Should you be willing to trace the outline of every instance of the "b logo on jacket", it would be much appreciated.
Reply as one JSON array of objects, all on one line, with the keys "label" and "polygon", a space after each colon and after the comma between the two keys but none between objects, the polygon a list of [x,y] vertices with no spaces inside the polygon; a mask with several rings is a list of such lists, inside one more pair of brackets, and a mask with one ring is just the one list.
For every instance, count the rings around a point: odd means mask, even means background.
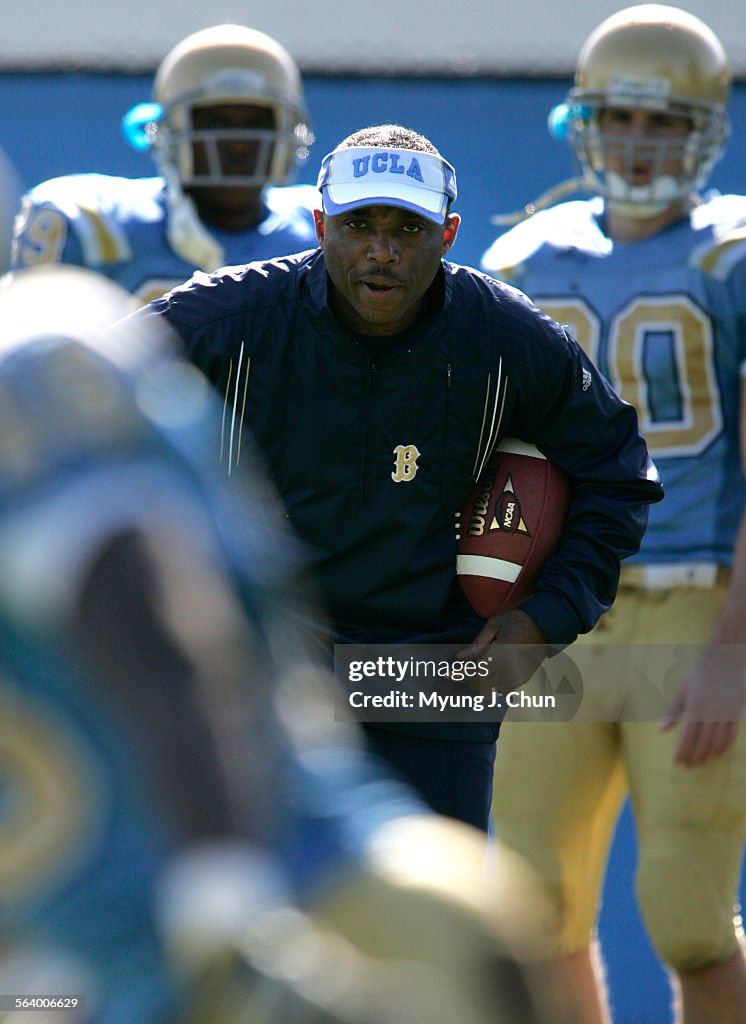
[{"label": "b logo on jacket", "polygon": [[417,461],[421,453],[414,444],[404,445],[399,444],[394,448],[395,462],[394,469],[391,474],[392,479],[397,483],[402,482],[410,482],[415,476],[418,470]]}]

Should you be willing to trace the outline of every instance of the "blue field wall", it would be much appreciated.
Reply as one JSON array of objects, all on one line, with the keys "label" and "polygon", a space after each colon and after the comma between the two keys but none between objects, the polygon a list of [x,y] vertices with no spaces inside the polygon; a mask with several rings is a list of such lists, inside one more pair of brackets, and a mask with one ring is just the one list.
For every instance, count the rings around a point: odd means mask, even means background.
[{"label": "blue field wall", "polygon": [[[473,267],[500,229],[490,225],[490,215],[518,209],[573,172],[568,147],[550,138],[545,124],[550,108],[564,98],[570,82],[561,80],[312,78],[306,78],[306,94],[317,138],[308,164],[299,173],[299,181],[314,182],[320,159],[346,135],[365,125],[392,121],[425,133],[457,169],[459,194],[455,208],[464,218],[452,258]],[[0,140],[27,186],[52,176],[85,170],[139,177],[154,172],[149,156],[130,151],[119,132],[120,117],[134,104],[150,98],[151,76],[70,73],[29,75],[0,74]],[[609,865],[600,927],[616,1024],[670,1024],[670,996],[667,980],[651,951],[640,922],[632,890],[636,850],[633,825],[627,809],[619,823]],[[711,184],[724,192],[746,192],[746,83],[736,84],[731,105],[733,132],[728,152],[715,171]]]}]

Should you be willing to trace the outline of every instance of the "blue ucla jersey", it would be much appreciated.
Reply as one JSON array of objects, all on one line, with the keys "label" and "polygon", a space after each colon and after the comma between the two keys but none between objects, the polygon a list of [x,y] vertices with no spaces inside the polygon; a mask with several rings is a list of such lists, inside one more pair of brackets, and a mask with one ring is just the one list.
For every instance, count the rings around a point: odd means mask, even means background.
[{"label": "blue ucla jersey", "polygon": [[264,188],[265,217],[256,227],[236,233],[200,225],[184,196],[169,196],[163,177],[129,178],[90,173],[65,176],[44,181],[26,193],[16,225],[12,254],[12,269],[17,270],[42,264],[61,263],[87,267],[105,275],[145,303],[187,280],[196,269],[207,270],[306,250],[317,245],[312,210],[319,205],[319,193],[313,185],[296,185]]},{"label": "blue ucla jersey", "polygon": [[482,268],[494,277],[511,282],[571,331],[618,392],[639,410],[640,424],[665,486],[666,500],[651,507],[648,527],[637,562],[664,563],[703,561],[729,565],[746,497],[739,447],[739,396],[746,355],[746,197],[712,194],[686,218],[649,239],[628,244],[612,242],[603,232],[603,202],[599,198],[567,202],[533,216],[498,238],[482,257]]}]

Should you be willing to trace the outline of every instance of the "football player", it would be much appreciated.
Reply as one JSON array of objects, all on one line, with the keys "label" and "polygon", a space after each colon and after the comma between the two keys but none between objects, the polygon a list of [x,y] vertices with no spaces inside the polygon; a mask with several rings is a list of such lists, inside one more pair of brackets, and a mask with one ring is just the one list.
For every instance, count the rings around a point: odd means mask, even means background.
[{"label": "football player", "polygon": [[[266,785],[266,771],[277,777],[284,749],[261,680],[272,678],[259,623],[274,603],[255,571],[279,583],[286,564],[272,541],[262,500],[255,495],[241,512],[243,549],[254,548],[251,574],[239,568],[242,557],[222,523],[232,498],[212,486],[211,476],[187,439],[210,412],[203,385],[168,358],[168,339],[134,335],[103,342],[101,331],[134,302],[126,291],[86,269],[53,266],[5,276],[0,293],[0,423],[0,759],[3,765],[0,811],[0,901],[3,917],[0,988],[21,1000],[3,1010],[30,1008],[40,1020],[163,1023],[183,1018],[181,979],[167,969],[157,907],[159,881],[169,863],[187,851],[206,862],[243,865],[247,886],[256,878],[251,859],[282,820],[282,784]],[[243,602],[229,581],[243,572]],[[198,947],[211,929],[191,929]],[[256,743],[258,722],[270,743]]]},{"label": "football player", "polygon": [[311,186],[288,184],[299,161],[305,159],[313,139],[300,73],[292,57],[278,42],[263,33],[238,25],[221,25],[196,32],[179,42],[164,58],[155,75],[153,101],[137,105],[122,119],[125,136],[136,149],[153,152],[159,175],[133,179],[89,172],[50,179],[34,187],[24,198],[13,241],[12,268],[16,270],[47,263],[66,263],[89,267],[109,277],[145,302],[159,295],[198,269],[205,270],[314,246],[313,210],[318,196]]},{"label": "football player", "polygon": [[[559,988],[553,999],[558,1021],[591,1024],[609,1020],[605,997],[594,973],[592,940],[606,855],[622,800],[628,791],[638,826],[637,891],[649,935],[680,989],[678,1021],[740,1024],[746,1021],[746,963],[739,919],[733,915],[746,821],[746,735],[741,725],[744,697],[742,653],[732,670],[719,670],[728,650],[742,652],[746,636],[743,434],[746,421],[746,197],[702,191],[727,141],[730,67],[721,43],[703,21],[672,6],[642,5],[622,10],[599,24],[581,48],[573,90],[549,123],[570,144],[579,164],[580,176],[530,207],[522,222],[497,238],[481,259],[484,270],[517,286],[573,332],[622,397],[635,405],[666,491],[666,500],[652,508],[641,551],[623,567],[616,602],[585,640],[593,644],[702,644],[676,697],[663,707],[661,725],[624,704],[617,719],[541,725],[506,721],[498,748],[493,810],[497,836],[528,855],[563,911],[564,923],[554,962]],[[612,684],[610,672],[582,679],[587,701],[599,700]],[[580,189],[593,195],[542,208],[563,193]]]}]

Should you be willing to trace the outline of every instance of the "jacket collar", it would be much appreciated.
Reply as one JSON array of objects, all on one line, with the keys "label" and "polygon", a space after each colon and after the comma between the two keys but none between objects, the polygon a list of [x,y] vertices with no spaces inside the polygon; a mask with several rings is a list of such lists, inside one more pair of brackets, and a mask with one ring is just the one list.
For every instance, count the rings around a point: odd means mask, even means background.
[{"label": "jacket collar", "polygon": [[325,312],[332,316],[328,306],[328,282],[325,261],[323,255],[323,251],[319,248],[308,256],[306,283],[308,299],[315,313]]}]

